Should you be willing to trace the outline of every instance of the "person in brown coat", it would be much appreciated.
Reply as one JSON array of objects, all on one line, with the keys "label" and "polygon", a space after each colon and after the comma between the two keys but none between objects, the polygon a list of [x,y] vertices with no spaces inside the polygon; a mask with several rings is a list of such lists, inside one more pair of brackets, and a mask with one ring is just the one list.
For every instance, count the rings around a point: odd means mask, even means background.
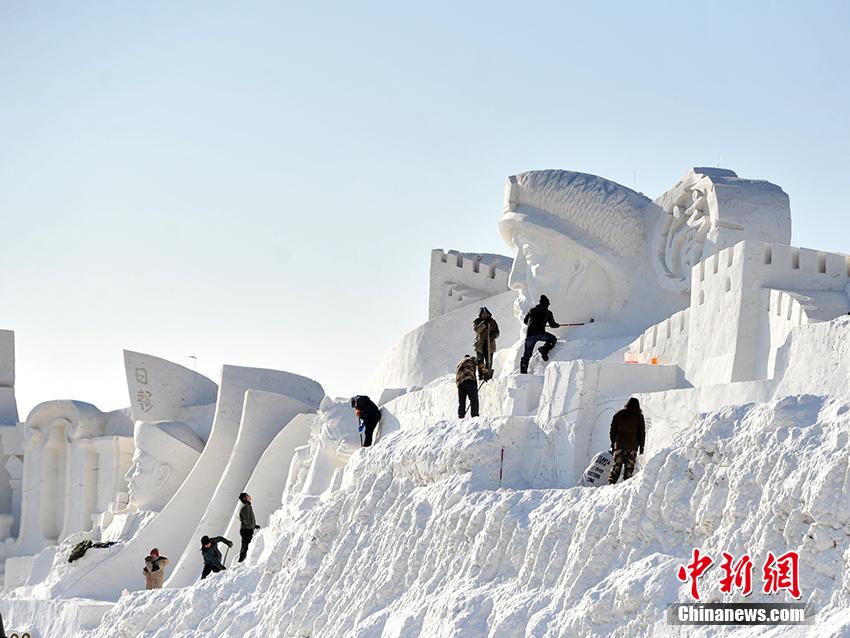
[{"label": "person in brown coat", "polygon": [[612,420],[610,428],[610,439],[614,457],[609,478],[609,485],[617,482],[622,467],[624,481],[628,479],[633,475],[638,453],[643,454],[645,443],[645,422],[638,399],[631,397],[623,409],[616,413]]},{"label": "person in brown coat", "polygon": [[475,332],[475,336],[474,347],[476,351],[478,365],[479,379],[484,380],[488,380],[492,378],[492,366],[493,354],[496,349],[496,340],[499,336],[499,327],[488,308],[482,306],[479,311],[479,316],[473,322],[473,328]]},{"label": "person in brown coat", "polygon": [[146,589],[162,589],[164,581],[164,568],[169,562],[168,558],[160,555],[158,548],[153,548],[150,552],[149,556],[145,557],[146,566],[142,569],[146,580]]}]

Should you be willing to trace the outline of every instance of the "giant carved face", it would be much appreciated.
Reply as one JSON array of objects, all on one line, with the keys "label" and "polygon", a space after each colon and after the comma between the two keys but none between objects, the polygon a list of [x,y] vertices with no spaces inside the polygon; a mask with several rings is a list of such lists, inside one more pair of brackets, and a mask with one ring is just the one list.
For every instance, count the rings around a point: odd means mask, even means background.
[{"label": "giant carved face", "polygon": [[172,469],[170,465],[159,460],[149,453],[137,448],[133,455],[132,464],[125,477],[128,484],[129,502],[139,509],[154,509],[154,504],[161,500],[159,496],[163,488],[167,483],[172,474]]},{"label": "giant carved face", "polygon": [[540,296],[544,294],[550,298],[553,310],[560,322],[585,321],[592,317],[603,317],[610,311],[613,293],[610,277],[597,263],[575,247],[566,236],[530,223],[513,225],[510,236],[516,254],[509,279],[509,287],[518,293],[514,311],[520,321],[530,308],[538,302]]},{"label": "giant carved face", "polygon": [[160,510],[174,494],[188,475],[203,450],[204,443],[187,424],[180,422],[149,422],[137,421],[134,428],[134,442],[136,447],[130,468],[125,477],[128,484],[129,504],[139,509]]}]

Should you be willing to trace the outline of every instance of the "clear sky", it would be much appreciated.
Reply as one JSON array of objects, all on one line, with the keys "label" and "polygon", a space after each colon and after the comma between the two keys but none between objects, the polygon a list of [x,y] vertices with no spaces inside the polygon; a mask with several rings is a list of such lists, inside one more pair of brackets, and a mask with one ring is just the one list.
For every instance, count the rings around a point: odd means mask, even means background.
[{"label": "clear sky", "polygon": [[350,395],[361,389],[378,360],[397,338],[426,319],[429,249],[508,252],[496,231],[505,176],[526,169],[565,168],[607,176],[656,197],[692,166],[719,165],[781,185],[791,197],[795,244],[850,253],[847,188],[850,171],[850,2],[476,2],[3,2],[0,9],[0,328],[16,330],[19,410],[22,418],[39,401],[69,397],[89,401],[106,410],[128,405],[121,352],[128,347],[192,366],[216,379],[222,363],[284,369],[315,377],[331,395]]}]

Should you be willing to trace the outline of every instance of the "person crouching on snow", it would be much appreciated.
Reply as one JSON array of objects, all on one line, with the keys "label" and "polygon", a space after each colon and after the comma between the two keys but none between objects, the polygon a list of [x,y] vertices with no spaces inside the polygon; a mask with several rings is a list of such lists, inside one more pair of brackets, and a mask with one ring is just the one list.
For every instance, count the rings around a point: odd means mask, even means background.
[{"label": "person crouching on snow", "polygon": [[467,354],[458,364],[456,368],[456,383],[458,391],[458,419],[464,419],[467,410],[466,403],[468,397],[470,404],[471,417],[475,417],[479,416],[479,406],[478,389],[476,379],[476,359]]},{"label": "person crouching on snow", "polygon": [[233,545],[232,541],[220,536],[211,538],[205,535],[201,539],[201,551],[204,564],[201,579],[205,579],[211,572],[217,573],[226,569],[222,561],[222,556],[217,546],[221,542],[225,543],[230,549]]},{"label": "person crouching on snow", "polygon": [[359,430],[365,433],[362,442],[362,447],[370,447],[372,444],[373,434],[381,418],[380,408],[367,396],[363,395],[357,395],[351,399],[351,407],[355,409],[355,414],[360,421]]},{"label": "person crouching on snow", "polygon": [[643,454],[645,443],[645,422],[639,402],[637,398],[631,397],[623,409],[616,413],[612,420],[610,428],[610,439],[614,457],[609,478],[609,484],[616,484],[622,467],[624,481],[628,479],[633,475],[638,453]]}]

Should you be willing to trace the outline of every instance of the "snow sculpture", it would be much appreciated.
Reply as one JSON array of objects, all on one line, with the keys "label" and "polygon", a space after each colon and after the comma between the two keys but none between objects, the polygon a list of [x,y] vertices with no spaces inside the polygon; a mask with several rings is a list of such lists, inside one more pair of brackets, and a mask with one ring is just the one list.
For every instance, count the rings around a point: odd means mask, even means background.
[{"label": "snow sculpture", "polygon": [[20,438],[16,427],[18,416],[14,390],[15,363],[14,358],[14,332],[7,330],[0,330],[0,543],[13,532],[20,515],[20,495],[22,465],[20,455],[16,454]]},{"label": "snow sculpture", "polygon": [[[324,393],[320,385],[314,381],[284,372],[273,373],[280,390],[288,394],[258,391],[251,389],[244,393],[244,404],[236,440],[226,465],[218,480],[205,511],[199,520],[187,547],[166,585],[170,587],[186,586],[195,581],[202,568],[202,562],[198,552],[191,551],[201,536],[218,534],[225,529],[237,504],[238,495],[244,490],[261,456],[278,433],[298,414],[315,412]],[[268,374],[273,371],[262,371]]]},{"label": "snow sculpture", "polygon": [[124,350],[125,369],[133,419],[137,421],[180,421],[185,408],[213,404],[216,400],[218,388],[214,382],[204,376],[175,363],[150,355]]},{"label": "snow sculpture", "polygon": [[18,417],[14,391],[15,371],[14,332],[9,330],[0,330],[0,425],[16,425]]},{"label": "snow sculpture", "polygon": [[[384,356],[369,380],[369,395],[374,399],[380,397],[384,390],[424,385],[442,375],[453,373],[457,363],[464,353],[472,353],[474,337],[472,322],[477,315],[477,305],[468,307],[462,307],[432,319],[402,336]],[[501,333],[498,343],[499,347],[510,345],[519,338],[519,324],[514,320],[513,309],[516,293],[509,291],[480,301],[480,305],[486,305],[499,324]]]},{"label": "snow sculpture", "polygon": [[[340,485],[342,470],[354,452],[361,448],[361,443],[358,432],[358,421],[348,401],[336,401],[326,396],[321,403],[318,413],[310,424],[309,439],[304,446],[292,447],[288,472],[282,502],[296,510],[309,508],[317,503],[322,495]],[[378,429],[378,439],[387,434],[383,420]]]},{"label": "snow sculpture", "polygon": [[128,484],[129,504],[132,508],[143,510],[160,510],[174,494],[188,475],[203,450],[204,443],[196,433],[185,423],[177,422],[165,422],[153,423],[139,420],[135,425],[134,432],[135,452],[132,459],[133,464],[125,477]]},{"label": "snow sculpture", "polygon": [[[319,415],[313,414],[298,414],[278,433],[263,453],[252,474],[244,491],[252,496],[254,513],[258,524],[265,528],[272,514],[281,507],[288,474],[283,469],[291,467],[297,449],[307,446],[312,428]],[[238,538],[240,525],[238,514],[240,507],[236,505],[225,535],[228,538]]]},{"label": "snow sculpture", "polygon": [[[203,451],[188,476],[174,495],[160,511],[140,529],[131,528],[132,536],[126,539],[121,551],[111,554],[75,580],[61,583],[57,589],[56,595],[69,597],[78,596],[102,599],[116,599],[124,588],[142,587],[144,583],[138,580],[138,556],[143,556],[153,547],[157,547],[174,561],[188,548],[196,527],[210,505],[218,511],[226,496],[217,501],[213,498],[223,471],[235,450],[248,390],[264,390],[291,397],[309,405],[317,406],[324,393],[320,385],[311,379],[285,372],[225,365],[222,372],[212,429]],[[248,479],[247,475],[236,490],[237,496]],[[246,428],[246,441],[251,442],[249,422]],[[236,497],[227,504],[232,508]],[[219,529],[223,531],[226,518]]]},{"label": "snow sculpture", "polygon": [[765,181],[741,179],[731,170],[716,168],[692,168],[673,187],[658,198],[655,203],[665,212],[656,223],[652,239],[653,262],[660,284],[673,292],[689,292],[692,268],[705,258],[744,239],[753,239],[787,245],[791,238],[791,220],[789,198],[780,187]]},{"label": "snow sculpture", "polygon": [[[519,293],[514,311],[520,319],[543,294],[547,294],[557,309],[560,321],[608,320],[616,324],[629,323],[636,316],[646,318],[646,325],[684,307],[687,301],[686,297],[663,290],[653,282],[655,277],[649,264],[645,228],[656,221],[661,214],[661,209],[646,197],[614,182],[588,174],[558,170],[525,172],[509,177],[506,183],[503,212],[499,225],[500,232],[515,254],[508,285]],[[628,318],[623,312],[628,304]]]},{"label": "snow sculpture", "polygon": [[501,255],[461,253],[453,250],[446,252],[440,249],[431,250],[429,305],[429,320],[478,301],[506,292],[512,259]]},{"label": "snow sculpture", "polygon": [[564,309],[564,321],[607,320],[622,328],[646,327],[688,306],[691,266],[722,249],[747,239],[786,243],[790,238],[790,210],[787,195],[776,185],[762,181],[739,179],[734,172],[723,169],[694,168],[655,202],[623,186],[596,176],[560,170],[534,171],[508,177],[505,193],[505,203],[500,225],[501,234],[516,253],[509,283],[519,294],[515,313],[522,316],[543,292]]},{"label": "snow sculpture", "polygon": [[106,434],[106,416],[93,405],[75,401],[52,401],[41,404],[32,410],[24,425],[24,459],[22,483],[22,506],[19,536],[13,553],[19,555],[32,554],[50,545],[54,545],[71,533],[88,529],[97,504],[98,453],[90,441]]}]

